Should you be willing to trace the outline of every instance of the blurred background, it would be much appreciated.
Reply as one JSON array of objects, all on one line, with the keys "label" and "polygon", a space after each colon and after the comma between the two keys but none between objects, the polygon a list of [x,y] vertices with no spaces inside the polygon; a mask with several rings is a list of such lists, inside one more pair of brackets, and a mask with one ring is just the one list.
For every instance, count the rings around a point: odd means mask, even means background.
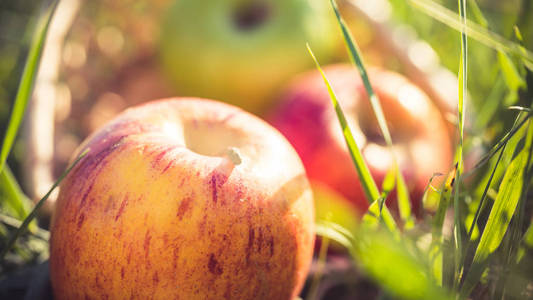
[{"label": "blurred background", "polygon": [[[49,35],[34,92],[24,123],[24,127],[7,162],[31,201],[42,197],[68,163],[73,152],[84,138],[125,108],[150,100],[182,94],[168,71],[160,47],[165,47],[163,32],[175,0],[96,0],[92,1],[71,0],[60,2]],[[403,0],[339,0],[341,11],[362,51],[367,64],[398,71],[406,76],[428,94],[441,111],[453,130],[456,121],[457,77],[459,66],[460,41],[458,32],[426,15]],[[482,152],[512,123],[514,115],[501,108],[513,105],[530,106],[520,96],[520,87],[507,82],[500,70],[498,53],[469,38],[469,93],[467,134],[474,138],[467,140],[467,152]],[[27,55],[36,20],[52,1],[4,0],[0,2],[0,135],[4,133]],[[477,4],[484,18],[473,9],[469,9],[469,18],[479,23],[486,21],[490,30],[516,42],[513,26],[519,26],[526,49],[533,49],[533,0],[478,0]],[[352,299],[354,290],[362,290],[370,294],[359,297],[367,299],[377,296],[377,292],[371,283],[361,278],[343,260],[328,264],[331,284],[323,284],[323,298]],[[46,260],[46,244],[36,246],[27,252],[26,261],[17,261],[3,267],[1,277],[22,264],[38,263]],[[334,39],[334,52],[324,60],[324,64],[349,61],[341,39]],[[274,100],[252,112],[264,118],[275,105]],[[457,0],[437,1],[452,11],[457,11]],[[43,227],[47,226],[48,207],[41,220]],[[342,283],[347,278],[359,278],[349,284]],[[308,70],[315,68],[309,57]],[[282,91],[284,87],[280,85],[274,93]],[[308,55],[302,46],[302,57]]]},{"label": "blurred background", "polygon": [[[45,180],[44,187],[63,170],[73,150],[87,135],[124,108],[149,100],[181,94],[161,70],[157,57],[161,22],[165,11],[173,4],[171,0],[145,1],[141,0],[99,1],[73,1],[60,5],[55,17],[57,25],[53,31],[54,37],[47,47],[56,53],[44,57],[41,73],[46,72],[53,91],[41,101],[33,105],[42,109],[33,110],[36,115],[47,113],[48,117],[41,117],[33,127],[49,127],[49,132],[40,134],[39,147],[52,149],[46,158],[36,157],[38,166],[42,159],[51,160],[52,177]],[[343,14],[363,52],[365,60],[369,65],[383,66],[404,73],[420,86],[437,102],[450,102],[438,105],[453,112],[457,97],[454,82],[458,69],[460,46],[456,31],[417,10],[404,1],[354,1],[340,1]],[[4,132],[23,67],[36,18],[51,1],[7,0],[0,3],[0,132]],[[533,31],[531,2],[523,0],[499,1],[484,0],[477,1],[492,31],[513,39],[513,27],[516,23],[521,30],[527,49],[531,48]],[[474,112],[481,108],[498,77],[499,65],[486,63],[497,60],[497,52],[470,39],[469,69],[471,76],[469,83],[470,100]],[[25,136],[35,134],[30,124],[35,120],[26,120],[26,133],[17,143],[9,161],[17,177],[22,179],[23,158],[29,155],[23,151],[33,149],[23,145]],[[25,178],[24,190],[34,197],[42,193],[43,188],[35,187],[41,180]],[[347,53],[339,40],[338,51],[328,62],[347,61]],[[502,94],[508,104],[518,97],[502,90],[493,92]],[[456,0],[438,2],[456,11]],[[28,168],[36,168],[33,162]]]}]

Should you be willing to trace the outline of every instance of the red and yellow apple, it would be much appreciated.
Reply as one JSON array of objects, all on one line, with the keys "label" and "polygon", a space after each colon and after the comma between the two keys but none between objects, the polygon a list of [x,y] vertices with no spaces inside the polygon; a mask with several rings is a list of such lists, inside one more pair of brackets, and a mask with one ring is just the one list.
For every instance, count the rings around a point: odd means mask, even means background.
[{"label": "red and yellow apple", "polygon": [[271,126],[250,114],[229,105],[208,100],[182,98],[156,101],[126,110],[86,140],[80,147],[77,154],[89,147],[90,151],[62,182],[51,229],[50,262],[51,282],[56,299],[274,299],[292,299],[297,296],[303,284],[311,261],[314,239],[314,213],[312,195],[302,163],[288,141]]},{"label": "red and yellow apple", "polygon": [[[271,123],[286,136],[300,155],[310,179],[323,183],[347,197],[362,211],[368,207],[368,203],[358,179],[356,171],[350,157],[334,110],[326,87],[320,73],[315,71],[300,76],[293,82],[281,98],[280,105],[271,116]],[[446,172],[452,165],[452,147],[445,120],[437,108],[425,94],[401,75],[388,71],[374,68],[369,70],[369,77],[374,90],[379,97],[392,137],[394,155],[405,178],[412,198],[416,207],[433,172]],[[356,68],[350,65],[333,65],[325,68],[325,73],[338,97],[356,141],[375,180],[380,184],[393,163],[393,156],[386,145],[379,129],[365,89]]]},{"label": "red and yellow apple", "polygon": [[223,0],[206,2],[195,0],[176,0],[163,19],[158,51],[162,69],[180,95],[212,98],[221,100],[238,106],[254,113],[261,113],[276,97],[278,92],[291,77],[314,66],[312,59],[307,55],[306,42],[311,45],[320,61],[331,61],[341,41],[334,14],[327,1],[319,0]]}]

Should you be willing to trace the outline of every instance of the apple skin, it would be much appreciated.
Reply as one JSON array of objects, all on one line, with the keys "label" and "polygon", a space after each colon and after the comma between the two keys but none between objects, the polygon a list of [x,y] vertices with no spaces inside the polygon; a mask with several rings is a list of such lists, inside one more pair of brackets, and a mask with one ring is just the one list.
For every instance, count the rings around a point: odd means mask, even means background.
[{"label": "apple skin", "polygon": [[305,280],[312,257],[314,238],[314,210],[311,190],[303,166],[295,151],[282,135],[265,122],[233,106],[208,100],[175,98],[157,101],[128,109],[91,136],[79,148],[76,155],[90,147],[90,152],[68,175],[61,185],[51,229],[50,254],[51,282],[56,299],[130,299],[292,299],[297,296]]},{"label": "apple skin", "polygon": [[[326,87],[320,73],[314,71],[302,75],[295,79],[281,98],[280,104],[270,117],[271,123],[283,133],[292,144],[301,157],[310,180],[321,182],[340,193],[355,204],[360,211],[366,211],[368,204],[346,145]],[[452,146],[445,121],[437,108],[423,92],[399,74],[375,68],[369,68],[368,73],[375,92],[379,97],[392,136],[394,152],[409,189],[415,212],[418,212],[422,195],[432,175],[436,172],[446,173],[450,169],[452,162]],[[328,66],[324,70],[339,100],[355,138],[372,175],[378,184],[382,182],[393,160],[379,129],[365,89],[356,68],[350,65],[339,64]],[[395,193],[391,193],[391,199],[395,200]]]},{"label": "apple skin", "polygon": [[[327,1],[317,0],[246,0],[242,1],[228,0],[210,1],[208,5],[201,1],[191,0],[178,0],[170,8],[162,22],[158,49],[161,68],[180,95],[218,99],[238,106],[254,113],[262,113],[276,97],[282,86],[293,76],[314,66],[313,62],[306,50],[306,43],[310,44],[318,58],[323,62],[332,61],[340,44],[340,36],[334,15]],[[242,18],[241,25],[237,24]]]}]

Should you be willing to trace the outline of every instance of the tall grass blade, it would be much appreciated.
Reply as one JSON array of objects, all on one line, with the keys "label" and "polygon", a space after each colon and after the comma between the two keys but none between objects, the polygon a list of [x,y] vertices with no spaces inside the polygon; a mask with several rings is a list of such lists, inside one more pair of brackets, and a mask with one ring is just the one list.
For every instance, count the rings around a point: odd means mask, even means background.
[{"label": "tall grass blade", "polygon": [[[467,241],[470,242],[472,241],[472,236],[481,212],[484,206],[484,203],[489,189],[491,185],[494,178],[494,176],[503,156],[503,154],[505,150],[506,145],[504,145],[500,152],[500,153],[490,175],[489,179],[486,185],[477,208],[469,229],[467,236]],[[464,252],[467,253],[469,247],[467,247],[467,251]]]},{"label": "tall grass blade", "polygon": [[515,212],[518,203],[522,195],[525,171],[526,170],[533,137],[533,126],[528,125],[527,135],[525,145],[518,155],[513,159],[506,171],[502,181],[495,201],[490,213],[479,243],[475,253],[471,269],[465,277],[465,280],[460,294],[463,299],[467,297],[480,278],[488,258],[500,245],[506,232],[510,222]]},{"label": "tall grass blade", "polygon": [[477,0],[468,0],[468,3],[471,8],[472,13],[475,18],[480,25],[484,28],[488,28],[489,23],[488,22],[486,18],[484,16],[476,1]]},{"label": "tall grass blade", "polygon": [[0,261],[2,261],[7,253],[13,246],[18,238],[20,236],[26,231],[31,221],[35,218],[38,211],[44,204],[51,194],[66,176],[79,162],[82,159],[87,155],[90,150],[87,149],[64,171],[46,194],[37,203],[32,210],[24,220],[21,225],[14,233],[7,242],[5,246],[0,253]]},{"label": "tall grass blade", "polygon": [[475,121],[476,127],[479,131],[483,130],[488,127],[490,123],[497,119],[495,117],[498,112],[503,98],[506,90],[506,86],[505,81],[502,74],[499,73],[491,88],[490,92],[486,98],[482,107],[478,111],[477,117]]},{"label": "tall grass blade", "polygon": [[523,236],[522,241],[526,247],[527,246],[529,249],[533,249],[533,222],[531,222],[526,232]]},{"label": "tall grass blade", "polygon": [[414,216],[413,218],[411,204],[409,198],[409,194],[407,186],[403,177],[400,173],[401,173],[397,167],[397,198],[399,210],[400,217],[404,224],[404,229],[412,229],[415,224]]},{"label": "tall grass blade", "polygon": [[382,202],[380,198],[371,204],[362,219],[361,226],[369,229],[379,229],[379,225],[382,224],[392,232],[397,239],[400,239],[401,236],[395,220],[386,206]]},{"label": "tall grass blade", "polygon": [[[505,148],[507,147],[508,143],[512,149],[516,148],[518,141],[518,136],[512,140],[508,140],[503,143],[503,146],[500,150],[497,160],[492,167],[492,171],[490,174],[486,184],[481,195],[479,203],[469,229],[467,241],[472,241],[472,236],[480,214],[484,206],[484,202],[488,194],[489,189],[491,188],[492,182],[496,179],[497,182],[500,177],[500,174],[496,175],[500,162],[506,161],[505,156]],[[516,128],[521,118],[521,114],[519,113],[514,121],[512,129]],[[509,163],[511,159],[509,153],[506,158],[508,157]],[[468,247],[466,252],[464,253],[468,253]]]},{"label": "tall grass blade", "polygon": [[519,56],[523,59],[525,65],[531,70],[533,70],[533,52],[522,47],[518,44],[510,41],[497,34],[492,32],[480,25],[468,20],[467,19],[465,28],[459,15],[439,4],[430,0],[407,0],[411,5],[431,17],[439,21],[456,30],[464,32],[470,37],[496,50]]},{"label": "tall grass blade", "polygon": [[381,219],[381,216],[382,210],[387,198],[390,193],[394,188],[396,185],[396,166],[393,167],[388,170],[382,183],[381,191],[381,195],[379,201],[379,215]]},{"label": "tall grass blade", "polygon": [[439,286],[443,286],[443,235],[442,233],[447,209],[450,203],[451,193],[455,179],[455,169],[448,176],[442,187],[442,191],[441,192],[437,210],[432,221],[432,237],[429,254],[430,264],[434,280]]},{"label": "tall grass blade", "polygon": [[[491,186],[494,176],[503,156],[507,144],[504,144],[501,150],[497,160],[493,167],[492,171],[488,180],[487,184],[486,184],[478,206],[469,228],[466,241],[467,244],[463,261],[461,273],[461,279],[465,278],[466,274],[465,273],[465,268],[467,263],[466,258],[466,254],[469,253],[470,248],[473,244],[473,238],[474,229],[477,228],[477,224],[480,214],[483,209],[485,205],[485,201],[488,191]],[[473,267],[479,269],[480,269],[482,265]]]},{"label": "tall grass blade", "polygon": [[31,96],[34,83],[38,71],[40,59],[47,33],[52,17],[59,1],[55,0],[43,16],[41,16],[38,22],[36,31],[31,43],[28,56],[16,95],[14,105],[2,145],[0,152],[0,172],[2,171],[13,144],[24,115],[28,102]]},{"label": "tall grass blade", "polygon": [[498,59],[505,81],[507,85],[511,91],[516,91],[521,88],[526,88],[526,83],[524,79],[520,74],[518,70],[515,65],[507,54],[503,52],[499,51],[498,54]]},{"label": "tall grass blade", "polygon": [[[349,51],[350,58],[358,70],[367,93],[379,127],[394,159],[394,165],[397,165],[396,159],[392,149],[392,140],[388,126],[378,97],[375,93],[372,87],[361,55],[359,49],[346,24],[341,16],[335,0],[330,0],[330,2],[335,14],[342,33],[344,38],[345,43]],[[400,171],[396,172],[398,178],[397,183],[401,197],[398,198],[399,205],[403,210],[400,215],[404,224],[411,224],[412,220],[412,213],[410,205],[409,195],[403,191],[407,189],[404,178]]]},{"label": "tall grass blade", "polygon": [[390,168],[386,174],[384,179],[382,183],[382,197],[386,197],[394,188],[396,184],[396,166],[392,167],[394,168]]},{"label": "tall grass blade", "polygon": [[[357,145],[335,93],[332,88],[330,83],[311,49],[309,45],[306,46],[315,63],[317,68],[321,74],[326,85],[333,105],[339,121],[344,138],[355,166],[362,186],[368,201],[372,204],[373,203],[379,201],[380,193],[374,180],[368,168]],[[397,225],[385,205],[383,217],[385,219],[385,223],[389,225],[388,228],[392,231],[397,231]]]},{"label": "tall grass blade", "polygon": [[369,80],[368,75],[357,45],[340,14],[335,0],[330,0],[332,6],[343,35],[345,43],[349,51],[350,57],[353,63],[354,63],[358,70],[368,95],[379,126],[385,140],[388,146],[392,146],[392,141],[391,137],[382,108],[377,95],[374,92]]},{"label": "tall grass blade", "polygon": [[31,202],[22,191],[19,185],[7,164],[4,168],[3,172],[0,172],[0,206],[13,216],[20,220],[24,219],[28,215],[31,206]]},{"label": "tall grass blade", "polygon": [[473,169],[477,169],[483,165],[491,159],[509,140],[514,137],[514,136],[531,117],[533,115],[530,113],[528,113],[523,120],[520,121],[517,126],[515,126],[508,132],[505,135],[496,145],[489,150],[487,154],[484,155],[475,165]]},{"label": "tall grass blade", "polygon": [[[0,214],[0,221],[1,223],[13,228],[17,228],[21,226],[23,222],[19,220],[8,215],[2,214]],[[50,236],[50,232],[44,229],[35,226],[35,230],[30,229],[30,233],[35,237],[47,242],[48,241]]]},{"label": "tall grass blade", "polygon": [[458,0],[460,15],[463,27],[461,31],[461,49],[459,73],[458,77],[459,81],[458,121],[459,138],[456,155],[457,159],[456,168],[456,179],[454,189],[454,244],[455,248],[454,257],[455,262],[454,275],[454,291],[459,283],[459,279],[462,260],[462,237],[461,216],[459,196],[460,191],[461,175],[463,168],[463,154],[465,110],[464,99],[467,94],[467,51],[466,22],[466,5],[465,0]]}]

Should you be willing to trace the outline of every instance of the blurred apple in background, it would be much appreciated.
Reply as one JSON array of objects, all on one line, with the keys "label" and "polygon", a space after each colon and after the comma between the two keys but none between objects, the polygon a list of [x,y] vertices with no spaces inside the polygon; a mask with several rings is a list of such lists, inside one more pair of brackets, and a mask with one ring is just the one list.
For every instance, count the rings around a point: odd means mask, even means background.
[{"label": "blurred apple in background", "polygon": [[[282,96],[280,105],[271,116],[270,120],[291,142],[301,157],[310,179],[322,183],[339,192],[351,201],[363,212],[369,206],[358,180],[356,171],[348,152],[340,127],[327,90],[320,73],[313,71],[298,77]],[[446,173],[452,165],[452,146],[445,122],[440,112],[425,94],[401,75],[380,69],[369,69],[369,77],[375,91],[379,97],[392,135],[394,152],[409,189],[412,200],[417,208],[425,187],[434,172]],[[393,160],[379,129],[365,89],[356,68],[350,65],[333,65],[325,68],[325,72],[337,95],[356,140],[375,180],[381,183]]]},{"label": "blurred apple in background", "polygon": [[313,63],[306,51],[306,41],[310,44],[320,60],[324,62],[330,61],[339,44],[340,38],[335,18],[327,0],[278,0],[274,1],[258,0],[230,0],[205,2],[193,0],[179,0],[170,8],[162,26],[159,51],[162,68],[180,95],[205,97],[219,99],[239,106],[254,113],[261,113],[274,98],[280,87],[293,75],[312,67]]},{"label": "blurred apple in background", "polygon": [[78,150],[92,149],[62,182],[51,229],[50,252],[51,280],[56,299],[130,299],[295,299],[303,285],[312,258],[314,238],[314,210],[311,191],[302,163],[288,141],[276,130],[257,117],[229,105],[201,99],[177,99],[173,98],[149,103],[126,110],[87,139]]}]

